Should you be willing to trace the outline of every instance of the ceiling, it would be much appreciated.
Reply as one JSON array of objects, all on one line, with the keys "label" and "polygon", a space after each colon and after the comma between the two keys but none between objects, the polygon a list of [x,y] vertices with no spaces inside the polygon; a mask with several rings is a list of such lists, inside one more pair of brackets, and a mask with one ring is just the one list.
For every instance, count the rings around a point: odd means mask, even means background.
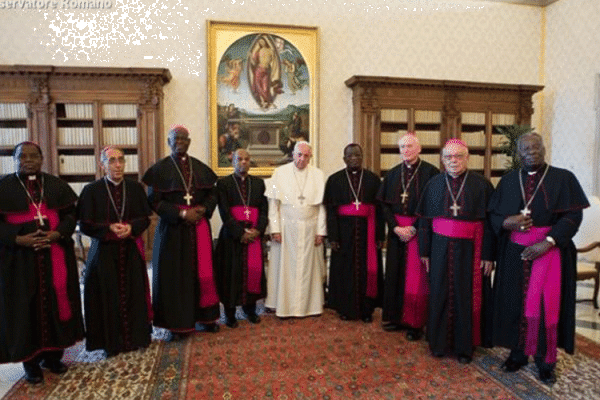
[{"label": "ceiling", "polygon": [[546,6],[553,3],[554,3],[560,0],[482,0],[485,1],[500,2],[526,5],[539,6]]}]

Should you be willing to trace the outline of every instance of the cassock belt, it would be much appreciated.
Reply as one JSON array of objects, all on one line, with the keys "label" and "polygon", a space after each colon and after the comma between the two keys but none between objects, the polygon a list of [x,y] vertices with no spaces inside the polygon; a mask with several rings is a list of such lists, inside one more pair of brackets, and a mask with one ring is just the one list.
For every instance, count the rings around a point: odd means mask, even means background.
[{"label": "cassock belt", "polygon": [[[532,262],[529,282],[525,298],[524,311],[527,322],[527,329],[525,345],[525,351],[527,355],[536,355],[542,298],[544,302],[544,308],[547,349],[545,363],[552,364],[556,362],[557,352],[557,328],[560,311],[561,287],[561,265],[560,250],[555,246]],[[552,227],[532,227],[526,232],[511,232],[511,242],[524,246],[530,246],[536,243],[543,241]]]},{"label": "cassock belt", "polygon": [[[406,265],[404,299],[402,315],[402,322],[414,328],[421,328],[426,324],[429,289],[427,270],[423,267],[419,254],[418,243],[418,236],[414,235],[405,245],[406,249],[405,253]],[[417,218],[413,216],[408,216],[396,214],[395,217],[398,226],[403,227],[413,226]]]},{"label": "cassock belt", "polygon": [[367,279],[366,296],[370,298],[377,298],[377,280],[378,262],[376,240],[375,223],[376,209],[374,205],[368,204],[360,204],[357,209],[356,204],[350,204],[337,207],[339,216],[350,216],[367,218]]},{"label": "cassock belt", "polygon": [[[70,304],[68,299],[67,286],[67,269],[65,259],[65,253],[63,248],[57,243],[50,243],[50,255],[52,266],[52,275],[53,285],[56,293],[59,315],[59,319],[64,322],[70,320],[72,316]],[[27,212],[12,214],[6,216],[7,223],[15,225],[36,221],[37,217],[37,212],[31,203]],[[52,209],[47,208],[45,203],[42,203],[39,212],[43,215],[47,217],[51,230],[55,230],[59,224],[59,216],[57,211]]]},{"label": "cassock belt", "polygon": [[[247,251],[248,255],[247,260],[247,269],[248,273],[247,288],[248,292],[255,294],[261,294],[262,262],[262,243],[260,235],[256,239],[247,245]],[[259,212],[258,208],[254,207],[238,206],[233,206],[230,210],[231,214],[237,221],[244,222],[250,222],[252,228],[256,228],[258,222]],[[250,211],[249,218],[244,213],[247,208]]]},{"label": "cassock belt", "polygon": [[[212,246],[212,239],[209,225],[206,218],[202,217],[195,225],[196,235],[196,242],[197,272],[199,281],[200,293],[199,306],[203,308],[215,305],[219,303],[219,299],[217,293],[213,273]],[[177,207],[183,210],[191,208],[194,206],[177,205]]]},{"label": "cassock belt", "polygon": [[481,344],[481,315],[482,293],[482,282],[481,253],[483,241],[483,222],[479,221],[465,221],[446,218],[434,218],[432,222],[433,233],[450,238],[471,239],[474,245],[472,264],[473,285],[472,290],[472,326],[473,346],[477,346]]}]

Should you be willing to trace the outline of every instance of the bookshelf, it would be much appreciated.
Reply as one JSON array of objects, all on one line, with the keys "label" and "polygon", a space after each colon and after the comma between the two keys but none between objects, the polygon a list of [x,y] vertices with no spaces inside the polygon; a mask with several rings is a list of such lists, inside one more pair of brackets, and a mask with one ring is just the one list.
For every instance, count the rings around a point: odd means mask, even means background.
[{"label": "bookshelf", "polygon": [[530,124],[533,112],[532,96],[544,86],[503,84],[366,76],[353,76],[344,83],[352,90],[353,114],[353,138],[364,148],[364,166],[382,175],[400,162],[397,141],[406,131],[414,131],[420,141],[422,148],[421,158],[439,167],[441,146],[450,138],[460,138],[470,147],[469,168],[482,173],[495,184],[504,173],[507,159],[500,151],[504,136],[498,133],[497,128],[514,124]]},{"label": "bookshelf", "polygon": [[[79,194],[84,185],[104,175],[99,168],[100,152],[105,145],[114,145],[124,150],[126,161],[126,176],[137,180],[156,161],[162,157],[162,151],[165,141],[163,123],[163,87],[172,79],[168,69],[154,68],[119,68],[0,65],[0,157],[2,173],[14,172],[14,167],[6,171],[12,151],[17,143],[28,139],[39,143],[44,153],[43,171],[61,177]],[[151,248],[153,228],[157,218],[153,218],[153,223],[146,238],[147,248]]]}]

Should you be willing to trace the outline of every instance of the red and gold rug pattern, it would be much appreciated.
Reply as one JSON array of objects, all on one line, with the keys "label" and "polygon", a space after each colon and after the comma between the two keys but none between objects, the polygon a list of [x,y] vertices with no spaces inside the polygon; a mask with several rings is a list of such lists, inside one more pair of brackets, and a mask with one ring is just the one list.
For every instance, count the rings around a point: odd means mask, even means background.
[{"label": "red and gold rug pattern", "polygon": [[552,388],[537,381],[537,372],[533,363],[517,373],[508,374],[501,371],[500,366],[507,354],[503,349],[478,349],[472,364],[461,365],[453,357],[435,358],[430,355],[426,341],[407,342],[403,332],[388,333],[382,330],[378,314],[374,323],[368,324],[358,321],[342,321],[328,309],[322,316],[297,319],[280,319],[271,315],[262,316],[263,322],[255,326],[241,320],[238,328],[232,329],[222,326],[220,332],[215,334],[200,332],[179,342],[154,341],[149,349],[120,355],[104,360],[92,362],[75,361],[67,374],[60,378],[46,372],[44,385],[32,386],[21,381],[6,395],[6,399],[303,399],[466,399],[581,399],[600,398],[600,348],[594,343],[578,336],[578,351],[573,357],[560,353],[557,368],[558,381]]}]

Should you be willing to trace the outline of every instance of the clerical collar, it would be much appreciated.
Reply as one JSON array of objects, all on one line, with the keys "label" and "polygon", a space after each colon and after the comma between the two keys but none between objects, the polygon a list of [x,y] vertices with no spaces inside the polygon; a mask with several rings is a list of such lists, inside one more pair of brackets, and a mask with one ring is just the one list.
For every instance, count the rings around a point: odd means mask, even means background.
[{"label": "clerical collar", "polygon": [[404,161],[404,165],[408,168],[411,169],[416,165],[418,164],[419,160],[419,158],[418,158],[412,163]]},{"label": "clerical collar", "polygon": [[449,173],[446,174],[452,179],[458,179],[462,177],[468,170],[467,168],[466,170],[461,173],[455,177],[453,176]]},{"label": "clerical collar", "polygon": [[535,175],[538,172],[540,171],[545,167],[546,163],[542,163],[542,165],[533,171],[527,171],[524,169],[525,173],[526,171],[529,176]]},{"label": "clerical collar", "polygon": [[106,179],[111,182],[114,186],[119,186],[123,181],[123,179],[119,182],[118,183],[112,179],[107,175],[106,174]]},{"label": "clerical collar", "polygon": [[22,179],[25,179],[29,181],[34,181],[38,179],[38,176],[41,176],[41,171],[40,173],[28,174],[22,174],[18,173],[17,175]]},{"label": "clerical collar", "polygon": [[175,153],[175,157],[180,161],[185,161],[187,156],[187,153],[182,154],[178,153]]},{"label": "clerical collar", "polygon": [[357,170],[352,170],[348,168],[346,168],[348,171],[354,175],[355,175],[359,172],[360,172],[362,168],[356,169]]},{"label": "clerical collar", "polygon": [[241,181],[244,182],[248,175],[245,176],[235,173],[234,172],[234,176]]}]

